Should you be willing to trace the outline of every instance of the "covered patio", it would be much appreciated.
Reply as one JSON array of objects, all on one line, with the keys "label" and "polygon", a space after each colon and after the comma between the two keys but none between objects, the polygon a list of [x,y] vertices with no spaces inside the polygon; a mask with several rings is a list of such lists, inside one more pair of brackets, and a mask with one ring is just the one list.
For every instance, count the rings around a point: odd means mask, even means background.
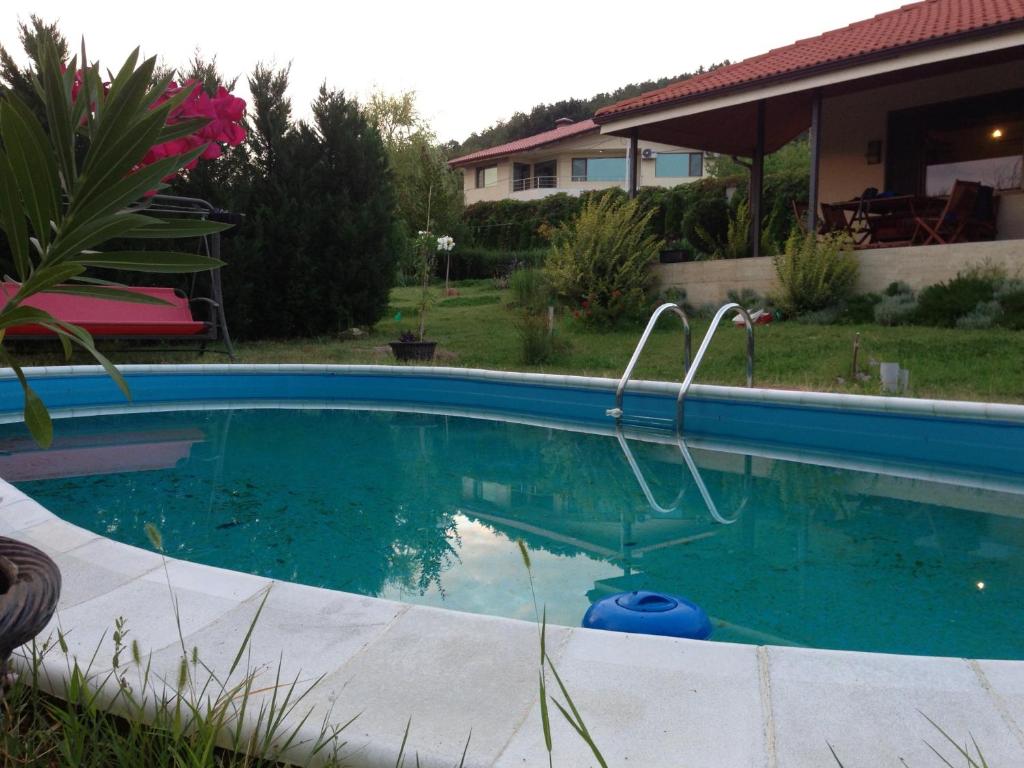
[{"label": "covered patio", "polygon": [[806,205],[798,210],[807,232],[845,231],[860,248],[944,246],[984,240],[1005,243],[985,252],[1024,263],[1024,190],[1021,167],[1024,156],[1024,3],[1019,0],[925,0],[615,104],[596,113],[602,132],[640,140],[679,144],[750,160],[751,257],[759,257],[765,156],[807,131],[811,155]]}]

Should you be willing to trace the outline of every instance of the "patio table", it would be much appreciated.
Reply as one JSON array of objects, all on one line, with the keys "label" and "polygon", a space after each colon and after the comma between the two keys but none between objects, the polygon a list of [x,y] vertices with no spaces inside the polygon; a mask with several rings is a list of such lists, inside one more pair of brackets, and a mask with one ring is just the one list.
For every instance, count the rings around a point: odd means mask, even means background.
[{"label": "patio table", "polygon": [[942,211],[945,205],[945,199],[916,195],[895,195],[853,199],[832,204],[837,208],[852,213],[850,225],[853,229],[868,229],[871,245],[891,245],[908,243],[913,236],[914,222],[917,217],[935,216]]}]

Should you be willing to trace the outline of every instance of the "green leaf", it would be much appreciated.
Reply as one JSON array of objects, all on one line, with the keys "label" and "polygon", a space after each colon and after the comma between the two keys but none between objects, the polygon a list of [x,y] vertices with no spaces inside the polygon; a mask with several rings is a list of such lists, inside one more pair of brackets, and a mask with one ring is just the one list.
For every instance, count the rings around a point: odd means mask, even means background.
[{"label": "green leaf", "polygon": [[[70,192],[77,174],[77,169],[74,153],[74,140],[75,124],[71,119],[70,94],[65,88],[65,80],[60,71],[59,58],[53,41],[48,39],[43,42],[39,76],[44,92],[44,103],[51,140],[55,150],[57,165],[63,179],[63,186],[66,191]],[[72,64],[71,72],[73,77],[74,68]]]},{"label": "green leaf", "polygon": [[44,250],[51,240],[51,222],[58,222],[58,194],[59,184],[52,150],[37,119],[12,92],[7,92],[0,107],[0,131],[14,175],[20,190],[22,200],[35,234]]},{"label": "green leaf", "polygon": [[74,324],[57,320],[51,325],[45,326],[59,333],[66,333],[75,342],[87,350],[113,380],[128,400],[132,399],[128,385],[119,370],[102,354],[96,348],[93,338],[89,332],[83,328]]},{"label": "green leaf", "polygon": [[196,132],[208,123],[210,119],[202,118],[194,118],[192,119],[182,120],[171,125],[165,125],[158,138],[157,143],[163,143],[178,138],[190,135]]},{"label": "green leaf", "polygon": [[47,290],[85,272],[84,265],[73,263],[48,265],[38,268],[21,286],[11,301],[19,302],[31,295]]},{"label": "green leaf", "polygon": [[228,223],[189,219],[158,219],[154,217],[144,216],[142,218],[149,218],[152,223],[136,231],[130,232],[127,237],[144,239],[149,238],[163,238],[170,239],[205,236],[225,231],[234,225]]},{"label": "green leaf", "polygon": [[[111,144],[117,141],[149,112],[145,100],[156,63],[155,57],[148,58],[136,69],[139,49],[135,49],[112,82],[105,97],[103,114],[94,121],[92,140],[87,158],[83,166],[83,177],[98,165],[102,168],[104,158]],[[89,94],[94,98],[98,98],[100,94]]]},{"label": "green leaf", "polygon": [[64,227],[80,226],[90,221],[119,212],[131,203],[136,203],[148,192],[162,187],[162,178],[173,174],[201,153],[200,148],[180,156],[164,158],[123,177],[87,201],[74,196],[65,217]]},{"label": "green leaf", "polygon": [[152,273],[183,273],[210,270],[224,265],[222,261],[198,254],[168,251],[119,251],[119,252],[85,253],[72,257],[71,261],[85,266]]},{"label": "green leaf", "polygon": [[47,448],[52,444],[53,434],[53,427],[51,418],[45,405],[39,396],[26,382],[23,386],[25,395],[24,414],[25,422],[32,436],[41,447]]},{"label": "green leaf", "polygon": [[20,280],[24,280],[32,269],[29,255],[28,228],[16,179],[6,154],[0,150],[0,227],[5,233],[14,260],[15,270]]},{"label": "green leaf", "polygon": [[133,123],[124,127],[102,147],[90,146],[79,182],[74,191],[74,199],[87,203],[115,182],[131,172],[143,159],[150,148],[156,144],[159,133],[166,119],[166,113],[161,109],[148,114]]},{"label": "green leaf", "polygon": [[21,368],[0,344],[0,357],[15,373],[23,389],[24,397],[24,420],[33,438],[40,447],[47,448],[52,444],[53,431],[50,417],[45,405],[29,384]]},{"label": "green leaf", "polygon": [[0,313],[0,328],[5,330],[15,326],[46,323],[55,321],[53,316],[43,310],[32,307],[8,304]]},{"label": "green leaf", "polygon": [[116,287],[109,287],[92,284],[65,284],[52,287],[47,292],[52,293],[58,293],[121,301],[128,303],[169,306],[170,303],[155,297]]},{"label": "green leaf", "polygon": [[115,238],[132,236],[133,231],[142,230],[152,225],[154,219],[139,214],[129,213],[119,213],[97,219],[72,226],[64,226],[51,246],[48,257],[56,262],[84,251],[93,248]]}]

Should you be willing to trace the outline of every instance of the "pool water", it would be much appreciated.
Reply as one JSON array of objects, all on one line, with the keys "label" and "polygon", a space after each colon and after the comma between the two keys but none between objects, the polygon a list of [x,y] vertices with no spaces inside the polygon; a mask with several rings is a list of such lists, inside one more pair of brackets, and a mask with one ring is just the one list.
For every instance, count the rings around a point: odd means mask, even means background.
[{"label": "pool water", "polygon": [[[0,426],[0,474],[62,518],[122,542],[149,548],[143,526],[153,522],[174,557],[295,582],[408,602],[523,619],[535,618],[530,580],[516,541],[528,546],[536,595],[551,622],[577,626],[591,602],[617,592],[643,588],[679,594],[700,604],[713,619],[713,640],[979,658],[1024,658],[1024,603],[1018,595],[1024,571],[1024,493],[981,482],[975,487],[893,472],[825,466],[819,458],[690,447],[694,475],[677,443],[658,435],[625,441],[637,473],[616,436],[475,418],[393,411],[241,408],[128,414],[60,420],[53,449],[37,451],[19,424]],[[712,513],[695,478],[700,478],[715,508]]]}]

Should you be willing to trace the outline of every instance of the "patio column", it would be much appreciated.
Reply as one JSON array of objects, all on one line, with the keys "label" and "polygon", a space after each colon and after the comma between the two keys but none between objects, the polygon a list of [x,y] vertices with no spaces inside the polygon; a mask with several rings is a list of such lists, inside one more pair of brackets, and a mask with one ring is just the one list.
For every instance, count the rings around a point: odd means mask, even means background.
[{"label": "patio column", "polygon": [[821,127],[821,97],[820,92],[815,92],[812,98],[811,109],[811,124],[809,130],[809,149],[810,159],[807,222],[806,227],[809,234],[817,231],[817,216],[819,189],[819,174]]},{"label": "patio column", "polygon": [[638,182],[638,129],[635,128],[630,131],[629,143],[627,153],[627,188],[628,196],[631,200],[637,196]]},{"label": "patio column", "polygon": [[763,178],[764,164],[765,132],[765,102],[762,100],[757,103],[755,147],[750,170],[750,178],[748,196],[748,201],[750,220],[750,229],[751,257],[758,257],[760,253],[760,243],[762,212]]}]

